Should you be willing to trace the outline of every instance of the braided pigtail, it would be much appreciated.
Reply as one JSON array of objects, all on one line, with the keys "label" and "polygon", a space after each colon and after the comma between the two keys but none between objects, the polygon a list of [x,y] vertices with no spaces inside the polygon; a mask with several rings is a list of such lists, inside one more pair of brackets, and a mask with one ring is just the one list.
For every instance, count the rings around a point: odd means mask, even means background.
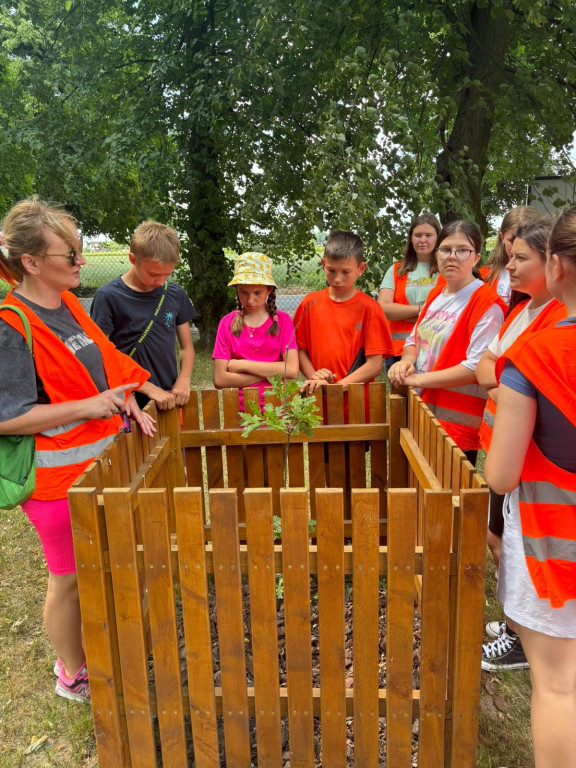
[{"label": "braided pigtail", "polygon": [[243,309],[240,301],[237,294],[236,299],[236,313],[234,318],[232,322],[231,330],[233,335],[237,337],[240,336],[244,326]]},{"label": "braided pigtail", "polygon": [[267,306],[268,312],[273,321],[268,331],[268,335],[277,336],[279,331],[277,310],[276,303],[276,288],[272,287],[267,300]]}]

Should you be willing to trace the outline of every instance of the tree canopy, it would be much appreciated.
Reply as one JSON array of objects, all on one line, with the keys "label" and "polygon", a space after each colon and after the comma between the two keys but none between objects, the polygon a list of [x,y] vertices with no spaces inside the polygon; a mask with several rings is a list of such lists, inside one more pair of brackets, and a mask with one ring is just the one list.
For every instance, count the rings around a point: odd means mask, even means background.
[{"label": "tree canopy", "polygon": [[574,172],[566,149],[572,144],[576,110],[576,61],[572,43],[576,29],[576,9],[570,0],[415,0],[401,3],[384,0],[152,0],[20,0],[0,3],[0,117],[0,202],[3,209],[31,191],[66,204],[78,216],[86,233],[103,232],[123,240],[143,218],[157,218],[176,227],[183,238],[183,253],[190,270],[188,289],[200,314],[201,340],[210,343],[230,295],[226,286],[231,264],[224,254],[260,247],[274,257],[296,261],[314,250],[313,228],[355,228],[365,239],[370,266],[367,277],[374,284],[401,246],[410,217],[428,208],[447,220],[460,216],[474,218],[486,232],[487,218],[523,201],[526,186],[537,174]]}]

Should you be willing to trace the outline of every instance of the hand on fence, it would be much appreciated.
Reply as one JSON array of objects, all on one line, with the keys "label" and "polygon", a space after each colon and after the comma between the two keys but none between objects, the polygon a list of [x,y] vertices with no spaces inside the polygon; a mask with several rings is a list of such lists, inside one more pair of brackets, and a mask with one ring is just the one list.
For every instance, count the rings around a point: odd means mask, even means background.
[{"label": "hand on fence", "polygon": [[328,383],[335,383],[336,377],[334,373],[330,369],[322,368],[315,371],[313,375],[311,376],[311,380],[324,380]]},{"label": "hand on fence", "polygon": [[190,396],[190,384],[189,379],[186,381],[180,381],[177,379],[172,389],[172,393],[175,399],[175,406],[182,406],[189,402]]},{"label": "hand on fence", "polygon": [[142,411],[139,407],[133,395],[130,395],[126,403],[126,411],[139,425],[143,433],[149,437],[152,437],[157,430],[155,425],[156,423],[154,419],[147,413]]},{"label": "hand on fence", "polygon": [[390,366],[388,377],[391,383],[397,386],[409,384],[406,380],[407,377],[414,373],[415,368],[414,363],[410,358],[404,358]]},{"label": "hand on fence", "polygon": [[307,379],[301,386],[299,391],[303,394],[312,394],[321,387],[329,385],[330,382],[324,379]]},{"label": "hand on fence", "polygon": [[155,401],[156,405],[159,410],[168,410],[174,408],[176,403],[176,399],[173,393],[162,389],[154,385],[150,385],[150,389],[143,393]]}]

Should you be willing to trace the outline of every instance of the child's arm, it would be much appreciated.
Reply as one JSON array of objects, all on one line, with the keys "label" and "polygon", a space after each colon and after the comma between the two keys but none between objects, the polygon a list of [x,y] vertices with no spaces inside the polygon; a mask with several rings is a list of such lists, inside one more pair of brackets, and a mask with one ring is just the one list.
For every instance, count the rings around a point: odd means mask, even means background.
[{"label": "child's arm", "polygon": [[216,389],[229,388],[243,388],[262,381],[263,377],[247,373],[242,373],[232,372],[228,370],[229,359],[214,359],[213,378],[213,382]]},{"label": "child's arm", "polygon": [[381,354],[366,356],[366,362],[351,373],[334,383],[342,385],[346,388],[349,383],[363,383],[371,381],[382,372],[382,366],[383,362]]},{"label": "child's arm", "polygon": [[227,368],[227,373],[253,374],[251,375],[259,376],[259,380],[266,379],[275,374],[280,373],[288,379],[293,379],[297,378],[299,372],[298,353],[296,349],[290,349],[284,356],[282,361],[267,362],[242,359],[232,359],[228,361]]},{"label": "child's arm", "polygon": [[169,410],[175,406],[175,396],[171,393],[148,381],[136,389],[149,398],[155,401],[157,407],[161,410]]},{"label": "child's arm", "polygon": [[184,405],[188,402],[190,395],[190,380],[195,358],[195,352],[190,329],[190,324],[187,322],[177,326],[176,331],[180,352],[180,372],[172,388],[176,406],[180,406]]}]

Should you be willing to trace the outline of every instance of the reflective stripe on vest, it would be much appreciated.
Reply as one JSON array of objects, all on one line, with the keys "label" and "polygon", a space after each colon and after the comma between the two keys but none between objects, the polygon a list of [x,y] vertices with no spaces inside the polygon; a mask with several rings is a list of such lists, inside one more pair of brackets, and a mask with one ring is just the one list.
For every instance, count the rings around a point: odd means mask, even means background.
[{"label": "reflective stripe on vest", "polygon": [[86,422],[87,420],[83,419],[81,420],[77,420],[73,422],[48,429],[42,431],[41,434],[48,437],[52,437],[58,435],[68,432]]},{"label": "reflective stripe on vest", "polygon": [[576,545],[573,540],[551,537],[531,538],[523,535],[523,546],[526,557],[532,557],[539,562],[545,562],[550,559],[576,563]]},{"label": "reflective stripe on vest", "polygon": [[468,414],[458,410],[454,410],[431,403],[427,403],[428,408],[433,412],[436,417],[440,420],[473,428],[478,429],[482,421],[482,417],[472,414]]},{"label": "reflective stripe on vest", "polygon": [[111,434],[94,442],[59,450],[39,450],[37,447],[36,456],[37,468],[52,468],[68,466],[91,460],[100,454],[105,447],[114,440],[117,434]]},{"label": "reflective stripe on vest", "polygon": [[[406,339],[410,336],[410,331],[405,331],[407,332],[392,332],[391,334],[392,340],[401,340]],[[392,325],[392,323],[389,324]]]}]

